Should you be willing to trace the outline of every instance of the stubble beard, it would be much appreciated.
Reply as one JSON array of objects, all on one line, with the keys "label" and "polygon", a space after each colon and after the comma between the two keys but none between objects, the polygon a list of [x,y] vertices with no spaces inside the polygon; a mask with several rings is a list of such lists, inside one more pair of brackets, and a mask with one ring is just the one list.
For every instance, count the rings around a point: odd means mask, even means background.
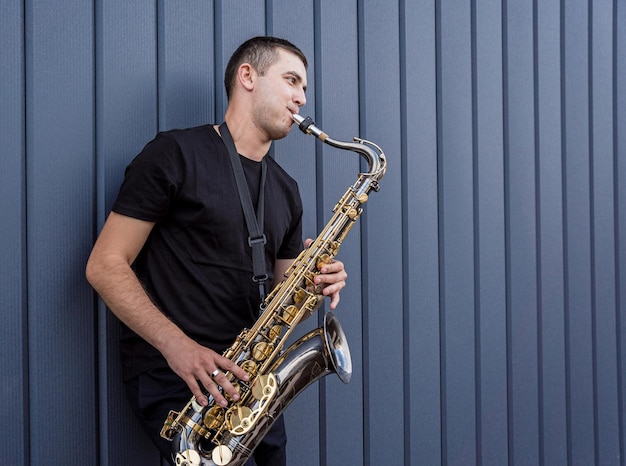
[{"label": "stubble beard", "polygon": [[279,118],[272,116],[269,111],[265,111],[264,109],[258,109],[255,112],[255,118],[257,126],[266,136],[269,141],[279,140],[285,138],[291,130],[292,121],[283,123],[282,117],[278,123]]}]

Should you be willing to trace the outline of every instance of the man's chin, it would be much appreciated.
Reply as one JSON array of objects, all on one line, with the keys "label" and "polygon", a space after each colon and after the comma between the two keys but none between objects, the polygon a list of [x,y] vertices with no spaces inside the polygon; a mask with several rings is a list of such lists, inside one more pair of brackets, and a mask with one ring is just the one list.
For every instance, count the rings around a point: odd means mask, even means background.
[{"label": "man's chin", "polygon": [[289,133],[291,131],[292,125],[290,125],[283,130],[284,131],[279,131],[277,130],[273,135],[272,139],[275,140],[279,140],[285,138]]}]

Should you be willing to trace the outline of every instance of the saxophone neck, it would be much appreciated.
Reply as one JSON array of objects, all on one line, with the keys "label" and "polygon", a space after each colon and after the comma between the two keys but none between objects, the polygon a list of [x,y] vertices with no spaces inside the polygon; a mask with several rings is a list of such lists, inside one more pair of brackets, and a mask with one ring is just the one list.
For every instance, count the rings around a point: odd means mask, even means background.
[{"label": "saxophone neck", "polygon": [[329,137],[326,133],[316,126],[314,121],[309,117],[305,118],[297,114],[292,114],[292,119],[297,123],[300,130],[306,134],[310,134],[327,144],[334,147],[359,153],[367,162],[369,167],[366,174],[372,178],[377,182],[384,176],[386,169],[386,158],[382,149],[376,144],[367,140],[355,137],[353,142],[339,141]]}]

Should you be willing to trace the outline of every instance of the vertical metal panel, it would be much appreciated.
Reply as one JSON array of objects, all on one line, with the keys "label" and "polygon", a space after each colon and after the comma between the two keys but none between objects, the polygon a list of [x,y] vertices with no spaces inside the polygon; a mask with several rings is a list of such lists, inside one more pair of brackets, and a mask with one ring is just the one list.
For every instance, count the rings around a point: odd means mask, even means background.
[{"label": "vertical metal panel", "polygon": [[[224,70],[231,55],[240,44],[251,37],[265,34],[265,0],[254,0],[243,2],[233,2],[229,0],[215,0],[215,69]],[[220,83],[215,90],[216,104],[215,115],[217,119],[221,119],[226,109],[227,101],[224,86]]]},{"label": "vertical metal panel", "polygon": [[[402,432],[404,428],[403,409],[403,386],[397,378],[403,371],[403,341],[402,277],[401,272],[402,254],[399,248],[385,246],[402,244],[401,215],[401,175],[399,47],[399,35],[387,33],[398,30],[400,22],[398,6],[368,0],[358,1],[359,14],[360,130],[361,136],[374,141],[385,149],[388,164],[386,174],[381,183],[381,192],[372,195],[361,221],[363,265],[364,382],[365,420],[365,464],[402,464],[404,453]],[[380,292],[381,283],[385,285],[385,293]]]},{"label": "vertical metal panel", "polygon": [[0,251],[0,311],[3,321],[0,331],[0,347],[3,355],[0,359],[0,373],[5,374],[0,385],[0,400],[3,400],[0,411],[0,422],[6,426],[11,426],[0,439],[0,452],[9,453],[16,464],[25,464],[28,457],[28,372],[27,357],[28,343],[27,320],[28,316],[25,292],[26,265],[25,216],[25,166],[24,125],[25,121],[24,86],[24,22],[22,1],[4,6],[0,23],[0,97],[3,106],[0,112],[0,140],[2,144],[0,151],[0,233],[1,242]]},{"label": "vertical metal panel", "polygon": [[536,178],[534,120],[535,115],[534,102],[533,14],[531,3],[505,2],[505,116],[505,165],[506,195],[508,325],[509,417],[510,461],[522,464],[535,464],[539,463],[538,412],[537,288],[536,209]]},{"label": "vertical metal panel", "polygon": [[616,305],[616,326],[618,359],[617,370],[619,393],[618,392],[620,455],[622,459],[626,453],[626,417],[624,411],[626,399],[626,317],[623,310],[626,305],[626,110],[626,3],[615,1],[614,6],[614,24],[613,84],[614,88],[613,95],[614,110],[613,114],[614,174],[615,185],[616,225],[615,233],[616,249]]},{"label": "vertical metal panel", "polygon": [[211,3],[203,0],[186,1],[183,9],[176,3],[159,0],[158,7],[158,91],[159,130],[197,126],[215,120],[213,113],[215,99],[214,94],[216,86],[223,86],[219,70],[214,70],[214,26],[213,9]]},{"label": "vertical metal panel", "polygon": [[472,14],[474,102],[473,107],[474,126],[473,131],[475,235],[475,290],[477,346],[477,464],[505,465],[508,458],[507,420],[506,321],[505,248],[503,128],[501,123],[503,118],[502,67],[502,10],[500,1],[476,2]]},{"label": "vertical metal panel", "polygon": [[[275,0],[268,2],[267,23],[267,34],[287,39],[302,50],[308,61],[307,78],[306,105],[300,109],[300,114],[315,117],[316,82],[315,78],[316,68],[315,54],[314,7],[313,3],[305,0],[294,1],[286,0]],[[315,168],[316,164],[315,151],[315,139],[304,135],[294,127],[288,137],[274,144],[274,156],[280,165],[297,180],[304,207],[303,229],[305,237],[316,237],[318,226],[316,220],[316,185]],[[297,15],[303,19],[296,22],[289,20]]]},{"label": "vertical metal panel", "polygon": [[470,4],[466,2],[439,2],[438,7],[438,115],[438,161],[440,250],[441,348],[442,368],[443,462],[450,465],[473,463],[476,457],[476,358],[474,289],[475,285],[474,268],[474,173],[472,147],[472,119],[471,56],[471,27]]},{"label": "vertical metal panel", "polygon": [[592,323],[594,332],[593,369],[595,377],[594,412],[596,427],[596,446],[595,457],[598,464],[616,464],[620,461],[619,450],[619,428],[617,386],[617,374],[614,369],[617,365],[615,282],[614,197],[613,170],[613,109],[612,98],[613,8],[612,2],[605,0],[590,3],[590,100],[591,160],[589,165],[591,189],[591,242],[592,264],[591,276],[592,296]]},{"label": "vertical metal panel", "polygon": [[[96,3],[96,121],[97,125],[96,166],[96,203],[98,211],[97,224],[99,230],[108,214],[123,177],[124,168],[149,140],[153,138],[158,128],[157,119],[156,45],[157,31],[156,5],[154,1],[145,0],[138,2],[110,1]],[[102,423],[100,432],[101,452],[100,463],[104,465],[157,463],[159,455],[151,445],[130,410],[122,384],[118,345],[120,330],[119,321],[101,305],[98,310],[99,336],[99,391]]]},{"label": "vertical metal panel", "polygon": [[540,421],[539,427],[540,457],[544,464],[565,464],[567,460],[567,425],[565,375],[564,275],[563,266],[563,214],[561,140],[561,124],[560,1],[554,0],[546,2],[536,2],[535,18],[536,62],[535,119],[537,186],[538,297],[539,341],[540,348],[539,397]]},{"label": "vertical metal panel", "polygon": [[405,435],[405,464],[441,464],[441,445],[440,358],[438,237],[437,194],[437,158],[436,111],[435,1],[425,1],[418,4],[403,3],[401,12],[401,101],[403,218],[404,227],[402,248],[403,252],[404,331]]},{"label": "vertical metal panel", "polygon": [[[83,444],[97,445],[96,386],[94,315],[91,311],[93,300],[84,280],[84,265],[92,235],[93,205],[89,197],[94,143],[93,9],[91,4],[79,1],[67,1],[62,4],[34,0],[26,4],[26,104],[28,287],[29,379],[31,460],[33,464],[95,464],[96,455],[80,452],[80,459],[68,458],[68,436],[79,431]],[[82,374],[92,374],[84,379]]]},{"label": "vertical metal panel", "polygon": [[[346,387],[335,376],[324,381],[322,413],[323,425],[321,451],[321,465],[363,464],[363,376],[361,279],[362,275],[360,255],[362,216],[359,224],[353,228],[341,248],[340,257],[344,262],[349,275],[347,288],[335,313],[341,321],[349,343],[353,366],[352,381]],[[345,2],[341,5],[329,2],[319,2],[315,14],[317,32],[315,81],[316,93],[315,106],[317,122],[334,138],[346,141],[359,134],[358,60],[358,43],[356,2]],[[349,186],[355,182],[360,166],[359,155],[317,144],[318,230],[330,219],[333,207]],[[354,448],[344,448],[349,444]]]},{"label": "vertical metal panel", "polygon": [[574,464],[589,464],[594,462],[596,427],[594,419],[593,333],[591,309],[592,305],[591,273],[590,176],[590,130],[589,111],[590,107],[589,84],[589,59],[588,52],[589,38],[588,23],[589,17],[588,2],[572,1],[563,4],[563,97],[564,149],[563,153],[565,210],[565,261],[567,352],[568,398],[570,461]]}]

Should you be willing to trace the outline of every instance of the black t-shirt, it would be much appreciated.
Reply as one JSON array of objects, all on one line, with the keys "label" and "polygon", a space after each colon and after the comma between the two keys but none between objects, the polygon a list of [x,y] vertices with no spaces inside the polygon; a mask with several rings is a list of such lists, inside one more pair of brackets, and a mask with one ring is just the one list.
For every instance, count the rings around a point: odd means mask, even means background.
[{"label": "black t-shirt", "polygon": [[[252,281],[252,261],[247,229],[227,148],[211,125],[159,133],[127,167],[124,180],[112,210],[120,214],[156,223],[146,243],[134,263],[133,268],[144,288],[154,303],[188,335],[200,343],[220,352],[227,348],[244,327],[250,327],[258,317],[259,289]],[[296,182],[270,157],[266,155],[267,171],[265,190],[265,218],[263,230],[267,238],[265,246],[268,286],[272,283],[275,260],[295,258],[302,249],[302,205]],[[128,379],[148,369],[167,366],[165,360],[156,349],[125,327],[121,343],[124,377]],[[261,163],[240,156],[254,206],[257,204]]]}]

